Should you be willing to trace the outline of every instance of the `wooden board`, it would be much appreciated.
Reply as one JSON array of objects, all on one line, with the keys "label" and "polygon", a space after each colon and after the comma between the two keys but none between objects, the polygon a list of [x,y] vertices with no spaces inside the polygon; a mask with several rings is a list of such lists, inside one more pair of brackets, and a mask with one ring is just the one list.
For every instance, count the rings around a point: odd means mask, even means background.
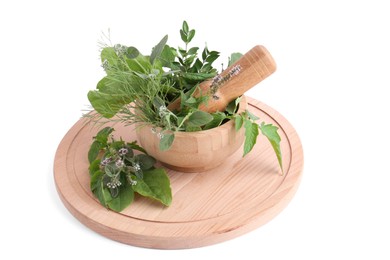
[{"label": "wooden board", "polygon": [[[234,154],[221,166],[215,169],[200,173],[184,173],[168,170],[173,196],[173,201],[171,207],[165,207],[149,199],[137,197],[130,206],[120,213],[113,212],[100,205],[89,189],[89,181],[87,153],[93,137],[99,131],[81,119],[70,129],[61,142],[56,153],[54,165],[54,176],[57,190],[65,206],[80,222],[100,234],[111,239],[128,244],[142,247],[168,249],[194,248],[214,244],[236,237],[261,226],[273,218],[286,206],[293,196],[299,183],[303,166],[303,155],[302,148],[298,135],[288,121],[277,112],[261,102],[248,98],[249,110],[266,122],[277,125],[282,139],[281,147],[283,156],[284,176],[280,175],[277,159],[268,141],[261,134],[253,151],[242,159],[242,148]],[[123,140],[130,141],[137,139],[132,127],[125,127],[119,123],[114,124],[116,137],[122,136]]]}]

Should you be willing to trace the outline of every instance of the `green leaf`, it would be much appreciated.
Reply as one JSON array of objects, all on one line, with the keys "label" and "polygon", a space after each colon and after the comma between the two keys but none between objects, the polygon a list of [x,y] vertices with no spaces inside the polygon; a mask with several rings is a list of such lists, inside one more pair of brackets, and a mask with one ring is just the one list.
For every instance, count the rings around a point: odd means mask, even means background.
[{"label": "green leaf", "polygon": [[110,177],[113,177],[118,174],[119,170],[120,171],[115,164],[116,163],[109,163],[111,164],[107,164],[104,168],[105,174]]},{"label": "green leaf", "polygon": [[130,59],[134,59],[141,53],[134,47],[128,47],[126,53],[126,57]]},{"label": "green leaf", "polygon": [[102,180],[102,179],[104,175],[104,174],[101,170],[98,170],[96,171],[91,175],[90,184],[91,191],[93,192],[98,188],[99,182],[97,181]]},{"label": "green leaf", "polygon": [[187,38],[187,34],[182,30],[180,30],[180,35],[183,42],[188,43]]},{"label": "green leaf", "polygon": [[235,121],[235,130],[238,131],[240,130],[243,124],[243,117],[241,115],[237,115],[234,117]]},{"label": "green leaf", "polygon": [[192,38],[193,39],[195,35],[195,30],[190,30],[188,34],[187,41],[188,43],[191,42]]},{"label": "green leaf", "polygon": [[244,152],[244,156],[250,152],[256,143],[258,134],[259,134],[258,128],[258,124],[251,121],[247,119],[245,119],[244,125],[245,129],[245,133]]},{"label": "green leaf", "polygon": [[213,118],[213,120],[205,125],[203,129],[204,130],[206,130],[217,127],[221,125],[222,121],[226,119],[226,117],[225,113],[219,112],[217,112],[212,114]]},{"label": "green leaf", "polygon": [[182,28],[182,30],[186,33],[188,33],[189,29],[188,23],[185,21],[183,21]]},{"label": "green leaf", "polygon": [[[107,188],[104,187],[103,180],[104,174],[102,175],[96,176],[96,180],[93,185],[94,188],[93,192],[98,199],[101,204],[105,207],[108,207],[108,204],[112,199],[110,192]],[[91,181],[91,185],[92,187],[92,183]]]},{"label": "green leaf", "polygon": [[185,129],[185,132],[193,132],[202,131],[202,128],[199,126],[191,126],[187,125]]},{"label": "green leaf", "polygon": [[197,52],[199,48],[197,47],[193,47],[189,49],[187,53],[189,55],[193,55],[197,53],[195,52]]},{"label": "green leaf", "polygon": [[94,160],[91,164],[90,162],[89,171],[91,177],[96,171],[100,170],[100,166],[101,160],[99,159]]},{"label": "green leaf", "polygon": [[153,64],[155,59],[158,57],[159,57],[163,50],[165,45],[166,45],[168,39],[168,35],[165,35],[161,41],[154,47],[150,56],[150,63]]},{"label": "green leaf", "polygon": [[250,119],[254,121],[258,120],[260,118],[258,117],[252,113],[248,110],[246,110],[246,112],[249,118]]},{"label": "green leaf", "polygon": [[263,135],[266,136],[269,141],[270,142],[277,157],[279,165],[282,171],[283,171],[282,160],[282,156],[281,152],[280,143],[281,139],[277,131],[278,129],[277,127],[271,124],[267,124],[262,123],[260,127],[259,127]]},{"label": "green leaf", "polygon": [[174,134],[172,133],[168,133],[170,134],[164,134],[162,138],[160,140],[159,147],[161,151],[165,151],[169,149],[171,146],[174,140]]},{"label": "green leaf", "polygon": [[101,62],[107,61],[110,67],[111,66],[117,66],[118,64],[119,59],[113,47],[106,47],[102,49],[101,54]]},{"label": "green leaf", "polygon": [[237,104],[236,100],[232,100],[228,105],[226,108],[226,112],[228,112],[228,114],[233,115],[235,112],[237,108]]},{"label": "green leaf", "polygon": [[202,111],[198,110],[200,111],[196,111],[189,116],[188,121],[188,125],[193,126],[202,126],[207,124],[213,120],[213,116],[210,114],[206,112]]},{"label": "green leaf", "polygon": [[95,110],[104,117],[107,118],[112,118],[124,105],[129,103],[133,101],[133,99],[125,95],[121,94],[108,94],[97,91],[89,91],[88,93],[88,97],[89,101]]},{"label": "green leaf", "polygon": [[207,46],[206,46],[203,51],[202,54],[202,58],[204,62],[207,57],[209,52]]},{"label": "green leaf", "polygon": [[[132,71],[139,74],[136,75],[143,74],[148,74],[149,72],[152,68],[152,64],[150,61],[149,57],[141,55],[139,55],[134,59],[127,59],[126,61],[128,68]],[[134,85],[139,84],[136,81]],[[119,73],[123,74],[122,72]]]},{"label": "green leaf", "polygon": [[127,143],[126,146],[132,149],[137,150],[146,154],[147,154],[146,150],[144,150],[141,146],[137,145],[137,141],[133,141],[135,142]]},{"label": "green leaf", "polygon": [[229,66],[233,65],[236,61],[238,61],[243,55],[241,53],[232,53],[229,59],[228,67]]},{"label": "green leaf", "polygon": [[103,147],[101,143],[99,141],[95,140],[91,145],[89,150],[88,153],[88,160],[90,164],[95,161],[100,151]]},{"label": "green leaf", "polygon": [[110,147],[116,150],[118,150],[124,147],[125,146],[125,142],[122,140],[118,140],[120,141],[115,141],[111,142]]},{"label": "green leaf", "polygon": [[147,170],[152,168],[156,162],[156,160],[152,157],[145,154],[139,154],[135,156],[135,158],[140,164],[142,170]]},{"label": "green leaf", "polygon": [[173,67],[174,67],[172,63],[174,62],[176,55],[175,56],[176,51],[174,48],[170,47],[167,45],[165,45],[163,49],[163,50],[158,58],[161,62],[163,67],[167,67],[173,69]]},{"label": "green leaf", "polygon": [[219,56],[219,54],[212,54],[214,55],[209,55],[206,59],[205,61],[211,63],[215,61]]},{"label": "green leaf", "polygon": [[151,198],[159,201],[168,207],[172,201],[172,196],[169,179],[164,169],[160,168],[161,169],[156,169],[145,171],[143,179],[137,179],[137,184],[133,187],[134,191],[138,193],[143,196]]},{"label": "green leaf", "polygon": [[100,142],[103,146],[107,145],[109,135],[114,131],[114,128],[110,127],[105,127],[99,131],[95,137],[96,141]]},{"label": "green leaf", "polygon": [[190,80],[199,81],[203,81],[213,77],[217,74],[215,73],[193,73],[187,72],[182,74],[183,78]]},{"label": "green leaf", "polygon": [[189,104],[193,104],[197,102],[197,100],[193,97],[188,98],[185,102],[185,103]]},{"label": "green leaf", "polygon": [[116,197],[111,199],[108,203],[108,207],[113,210],[117,212],[121,211],[127,207],[133,202],[134,198],[134,191],[131,185],[124,179],[126,178],[121,178],[122,185],[118,187],[118,193]]}]

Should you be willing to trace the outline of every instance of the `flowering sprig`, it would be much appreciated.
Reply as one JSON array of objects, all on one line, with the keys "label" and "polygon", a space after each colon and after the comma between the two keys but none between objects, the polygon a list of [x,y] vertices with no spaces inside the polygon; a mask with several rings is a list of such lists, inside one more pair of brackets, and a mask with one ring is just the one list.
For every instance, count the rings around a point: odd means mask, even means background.
[{"label": "flowering sprig", "polygon": [[212,96],[215,99],[219,99],[219,97],[215,95],[215,94],[220,87],[232,78],[237,75],[238,75],[241,70],[242,69],[240,65],[235,65],[226,75],[222,77],[221,74],[219,74],[213,78],[210,88]]},{"label": "flowering sprig", "polygon": [[130,205],[134,198],[134,192],[138,193],[143,196],[158,200],[166,206],[170,205],[172,198],[169,179],[164,169],[159,169],[154,167],[156,160],[152,157],[146,154],[145,150],[136,144],[136,142],[128,143],[121,140],[115,140],[112,134],[114,128],[106,127],[99,131],[91,145],[88,155],[90,165],[89,170],[91,179],[90,186],[93,193],[98,199],[102,205],[116,211],[121,211],[129,205]]}]

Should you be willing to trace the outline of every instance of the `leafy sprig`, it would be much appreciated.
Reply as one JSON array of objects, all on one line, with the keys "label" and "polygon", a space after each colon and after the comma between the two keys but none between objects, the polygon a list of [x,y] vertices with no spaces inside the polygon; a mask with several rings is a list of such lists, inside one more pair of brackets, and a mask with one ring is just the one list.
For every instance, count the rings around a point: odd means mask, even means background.
[{"label": "leafy sprig", "polygon": [[136,142],[128,143],[121,140],[115,140],[110,134],[115,130],[110,127],[106,127],[99,131],[90,147],[88,154],[90,179],[90,189],[102,205],[115,211],[121,211],[132,203],[134,199],[134,193],[157,200],[168,207],[171,203],[172,197],[169,179],[164,169],[154,167],[155,159],[147,154],[145,150],[136,144]]}]

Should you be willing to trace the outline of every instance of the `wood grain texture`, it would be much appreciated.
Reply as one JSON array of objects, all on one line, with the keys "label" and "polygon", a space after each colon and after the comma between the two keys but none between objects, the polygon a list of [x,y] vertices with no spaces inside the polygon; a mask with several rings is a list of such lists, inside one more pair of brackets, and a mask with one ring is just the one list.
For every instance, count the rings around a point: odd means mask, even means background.
[{"label": "wood grain texture", "polygon": [[[288,121],[273,109],[255,100],[248,98],[249,110],[266,122],[278,125],[282,141],[281,145],[285,172],[282,177],[279,173],[279,167],[271,146],[264,136],[259,136],[254,150],[243,159],[241,149],[234,154],[221,166],[212,170],[200,173],[184,173],[168,170],[171,181],[173,200],[171,207],[165,207],[149,199],[137,197],[132,205],[119,214],[101,206],[90,191],[87,154],[92,138],[99,129],[93,128],[82,119],[75,124],[64,137],[59,146],[55,157],[54,168],[54,177],[58,193],[66,208],[83,224],[105,237],[124,243],[141,247],[169,249],[194,248],[218,243],[239,236],[263,225],[284,209],[294,195],[300,181],[303,165],[303,155],[302,148],[298,135]],[[115,133],[117,137],[121,136],[128,141],[136,139],[135,130],[117,123]]]}]

